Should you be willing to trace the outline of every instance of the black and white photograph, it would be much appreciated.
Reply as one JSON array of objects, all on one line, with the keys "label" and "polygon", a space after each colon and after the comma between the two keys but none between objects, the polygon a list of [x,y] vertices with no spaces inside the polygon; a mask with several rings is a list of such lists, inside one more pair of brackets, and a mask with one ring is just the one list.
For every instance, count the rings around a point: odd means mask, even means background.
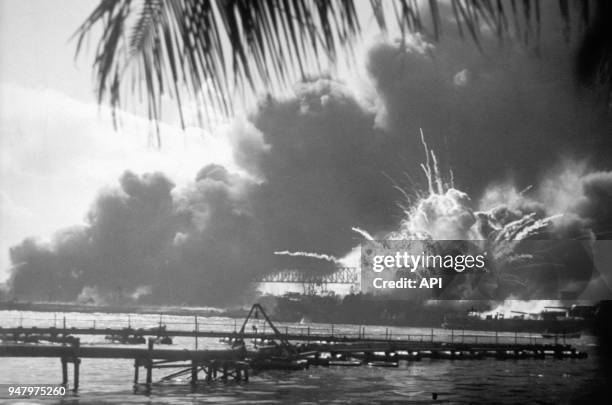
[{"label": "black and white photograph", "polygon": [[605,0],[0,0],[0,404],[609,404],[612,400],[612,2]]}]

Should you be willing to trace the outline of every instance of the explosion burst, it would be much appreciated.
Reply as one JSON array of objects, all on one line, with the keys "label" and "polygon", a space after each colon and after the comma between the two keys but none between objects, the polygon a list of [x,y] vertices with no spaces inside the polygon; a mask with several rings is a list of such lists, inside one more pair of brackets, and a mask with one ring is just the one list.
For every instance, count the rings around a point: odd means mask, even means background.
[{"label": "explosion burst", "polygon": [[[570,282],[562,275],[568,265],[557,252],[561,246],[566,249],[576,249],[575,243],[568,243],[562,230],[556,227],[556,221],[563,219],[564,213],[547,214],[538,204],[523,204],[519,207],[512,207],[509,201],[501,201],[479,210],[473,209],[473,202],[469,195],[454,186],[454,180],[447,181],[443,178],[435,152],[429,149],[421,130],[421,140],[426,158],[421,167],[427,181],[426,193],[416,191],[417,199],[404,209],[404,216],[397,229],[384,235],[380,239],[398,242],[420,241],[427,249],[442,254],[476,248],[487,257],[486,273],[482,274],[465,275],[450,289],[446,291],[446,297],[456,299],[504,299],[510,297],[529,299],[554,292],[558,295],[561,289]],[[370,242],[376,239],[366,231],[359,228],[352,228]],[[520,198],[527,200],[524,195],[530,187],[519,193]],[[469,244],[447,243],[446,241],[465,241]],[[423,277],[429,269],[421,269],[418,274]],[[402,195],[409,195],[403,189]],[[584,249],[581,244],[578,249]]]}]

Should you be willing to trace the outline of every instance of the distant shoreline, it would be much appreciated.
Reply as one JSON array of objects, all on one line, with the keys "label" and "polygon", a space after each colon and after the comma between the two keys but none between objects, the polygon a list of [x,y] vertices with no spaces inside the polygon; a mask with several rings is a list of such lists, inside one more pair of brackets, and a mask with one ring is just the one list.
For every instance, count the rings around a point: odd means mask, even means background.
[{"label": "distant shoreline", "polygon": [[141,306],[99,305],[94,305],[67,303],[18,302],[0,302],[0,310],[36,311],[41,312],[70,312],[93,313],[99,312],[104,313],[126,313],[149,314],[158,314],[182,316],[205,316],[209,317],[213,316],[235,318],[241,318],[247,315],[249,309],[239,308],[220,309],[212,308],[208,309],[204,308],[177,307],[175,306]]}]

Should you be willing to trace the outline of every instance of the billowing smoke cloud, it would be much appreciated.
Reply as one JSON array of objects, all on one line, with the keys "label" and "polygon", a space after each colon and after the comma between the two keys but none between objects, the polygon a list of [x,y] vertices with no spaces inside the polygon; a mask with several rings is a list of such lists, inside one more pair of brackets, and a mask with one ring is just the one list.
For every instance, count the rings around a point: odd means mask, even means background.
[{"label": "billowing smoke cloud", "polygon": [[[477,211],[496,207],[490,214],[506,224],[519,215],[532,214],[537,219],[559,212],[576,219],[567,223],[565,232],[603,234],[611,229],[610,203],[612,186],[609,173],[570,170],[580,188],[563,181],[564,187],[553,184],[556,178],[541,172],[564,156],[591,157],[594,168],[609,165],[611,123],[575,94],[571,82],[571,66],[562,42],[552,42],[550,54],[535,58],[521,48],[494,48],[484,57],[469,43],[448,41],[434,47],[415,36],[408,45],[377,44],[370,50],[366,62],[377,100],[361,100],[342,83],[324,78],[302,84],[291,99],[264,98],[248,122],[236,122],[227,134],[234,147],[234,159],[244,173],[232,173],[217,164],[204,167],[189,186],[179,190],[161,173],[138,175],[127,172],[120,178],[119,188],[103,191],[94,203],[83,227],[61,231],[50,244],[28,239],[11,249],[12,273],[10,284],[15,297],[74,300],[83,290],[164,303],[219,304],[235,301],[247,291],[249,282],[275,269],[291,267],[328,272],[334,263],[305,256],[274,256],[277,251],[302,251],[343,257],[361,240],[352,227],[362,228],[377,236],[386,234],[405,218],[405,197],[420,189],[422,150],[419,127],[445,164],[453,169],[457,191],[435,197],[452,203],[447,210],[431,211],[409,225],[426,230],[433,215],[445,214],[434,237],[456,238],[479,226]],[[519,193],[520,188],[509,185],[487,188],[492,182],[527,186],[545,177],[536,195]],[[470,201],[469,195],[483,198]]]},{"label": "billowing smoke cloud", "polygon": [[167,269],[165,264],[175,233],[190,225],[190,212],[175,209],[171,192],[174,186],[165,176],[159,173],[149,174],[139,177],[127,171],[119,180],[120,188],[102,192],[93,205],[86,219],[87,225],[58,233],[50,244],[27,240],[11,249],[10,255],[14,268],[11,282],[14,293],[18,296],[54,299],[75,299],[84,287],[94,287],[118,297],[132,293],[136,288],[149,282]]},{"label": "billowing smoke cloud", "polygon": [[496,39],[483,37],[486,56],[479,56],[477,48],[469,43],[447,39],[432,49],[425,49],[418,38],[400,46],[386,43],[373,47],[369,52],[368,65],[382,107],[377,112],[376,122],[388,135],[394,148],[388,158],[402,163],[405,171],[414,168],[409,162],[422,161],[418,128],[423,128],[429,145],[447,167],[452,166],[457,183],[471,195],[478,194],[492,181],[509,178],[520,184],[532,184],[542,172],[568,155],[577,159],[588,158],[595,167],[609,167],[612,150],[608,134],[612,133],[611,119],[597,110],[586,94],[573,86],[572,50],[557,37],[558,33],[550,27],[542,33],[543,44],[540,57],[518,45],[500,47]]},{"label": "billowing smoke cloud", "polygon": [[[266,248],[259,245],[257,224],[245,202],[250,184],[218,166],[207,166],[199,173],[193,186],[178,196],[173,195],[174,185],[162,174],[156,173],[139,176],[126,172],[121,176],[119,189],[102,192],[92,207],[84,227],[62,232],[48,246],[29,239],[11,249],[11,260],[16,265],[11,282],[14,292],[19,296],[53,299],[74,299],[87,286],[118,300],[131,296],[143,286],[150,286],[150,293],[160,302],[227,302],[223,297],[233,290],[232,282],[244,287],[244,277],[235,278],[247,269],[253,267],[261,272],[266,260],[255,260],[257,253],[266,252]],[[150,294],[139,294],[142,299]]]},{"label": "billowing smoke cloud", "polygon": [[564,161],[561,165],[547,173],[540,183],[521,191],[513,183],[494,184],[487,187],[480,200],[477,208],[481,210],[497,209],[515,217],[529,213],[534,213],[539,217],[550,215],[559,215],[554,222],[556,232],[566,238],[589,240],[600,239],[611,239],[612,219],[611,205],[612,201],[612,171],[600,171],[591,169],[584,162]]},{"label": "billowing smoke cloud", "polygon": [[[303,86],[296,98],[281,102],[270,99],[264,102],[254,120],[254,125],[260,130],[269,149],[262,152],[256,170],[265,180],[254,199],[255,210],[272,230],[272,242],[278,251],[304,251],[343,255],[357,243],[351,227],[356,226],[377,230],[388,228],[397,220],[399,214],[390,191],[391,183],[384,175],[389,166],[385,155],[386,143],[385,134],[374,129],[374,114],[367,109],[341,84],[326,80],[320,80]],[[237,153],[247,157],[241,142],[237,144]],[[240,164],[246,165],[250,162],[239,159]]]},{"label": "billowing smoke cloud", "polygon": [[[609,248],[601,240],[610,239],[607,230],[612,224],[608,208],[612,202],[611,186],[612,172],[589,171],[584,164],[566,162],[563,167],[548,174],[540,184],[533,188],[520,192],[514,187],[508,184],[489,187],[480,203],[480,209],[496,218],[502,218],[502,223],[510,223],[530,216],[541,221],[542,226],[530,228],[528,238],[550,240],[534,244],[545,250],[545,262],[549,262],[551,266],[530,267],[529,274],[533,280],[531,284],[537,287],[540,291],[559,292],[564,291],[571,296],[584,299],[610,299],[612,291],[609,286],[612,279],[609,259],[598,258],[598,251]],[[545,295],[554,298],[556,294]]]}]

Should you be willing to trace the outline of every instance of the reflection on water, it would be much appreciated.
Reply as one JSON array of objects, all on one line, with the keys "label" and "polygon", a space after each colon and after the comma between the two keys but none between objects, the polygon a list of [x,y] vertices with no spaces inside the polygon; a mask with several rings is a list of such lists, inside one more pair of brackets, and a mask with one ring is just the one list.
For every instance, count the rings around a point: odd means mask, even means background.
[{"label": "reflection on water", "polygon": [[[563,403],[576,393],[584,391],[601,382],[597,376],[597,367],[592,338],[584,337],[571,343],[590,353],[587,360],[518,360],[424,360],[417,362],[401,362],[399,368],[349,367],[314,367],[301,371],[269,371],[251,376],[249,383],[226,382],[202,383],[194,390],[182,380],[171,384],[155,385],[148,394],[141,386],[135,395],[132,388],[133,363],[127,360],[83,359],[81,365],[81,381],[78,396],[67,397],[63,403],[168,403],[172,404],[213,403],[225,403],[292,404],[326,402],[331,403],[356,402],[366,403],[381,402],[455,403],[470,402],[499,403]],[[56,383],[61,381],[60,359],[34,359],[0,358],[0,383]],[[50,315],[43,313],[16,313],[12,311],[0,311],[0,325],[11,326],[20,321],[26,326],[29,319],[49,319]],[[69,314],[86,322],[105,320],[120,326],[126,315],[105,314]],[[159,317],[142,315],[131,315],[131,322],[145,326],[154,326]],[[177,338],[172,348],[193,348],[194,343],[192,338]],[[222,344],[213,339],[199,339],[199,348],[222,348]],[[103,337],[83,336],[82,344],[102,344]],[[232,325],[234,321],[226,318],[202,319],[220,325]],[[417,328],[393,328],[399,333],[422,333],[426,331]],[[168,317],[167,321],[189,323],[184,317]],[[161,378],[167,370],[154,370],[154,378]],[[434,392],[438,394],[437,400],[431,399]],[[373,332],[378,331],[376,327],[367,327]],[[385,327],[377,327],[384,335]]]}]

